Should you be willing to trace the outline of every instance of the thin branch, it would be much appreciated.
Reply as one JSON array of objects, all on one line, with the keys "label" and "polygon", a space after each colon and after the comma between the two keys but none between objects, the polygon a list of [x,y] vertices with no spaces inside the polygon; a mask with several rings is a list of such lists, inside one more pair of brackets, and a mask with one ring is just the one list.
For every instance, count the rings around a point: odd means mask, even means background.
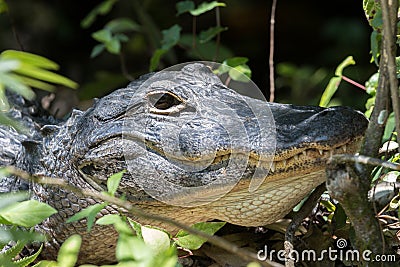
[{"label": "thin branch", "polygon": [[345,81],[365,91],[366,89],[367,88],[363,85],[343,75],[340,77]]},{"label": "thin branch", "polygon": [[[397,21],[398,1],[381,0],[381,4],[383,24],[383,40],[384,52],[388,54],[385,57],[387,65],[387,70],[389,77],[389,82],[392,105],[394,112],[396,128],[399,133],[400,129],[400,108],[398,88],[398,81],[396,75],[396,64],[395,60],[396,56],[396,47]],[[397,137],[397,141],[400,145],[400,136],[398,133]]]},{"label": "thin branch", "polygon": [[[219,31],[216,37],[216,50],[215,52],[214,61],[218,61],[217,60],[219,56],[220,42],[221,37],[220,36],[221,33]],[[221,26],[220,15],[220,11],[219,7],[216,7],[216,26],[219,27]]]},{"label": "thin branch", "polygon": [[274,36],[275,16],[277,0],[273,0],[271,9],[270,26],[270,39],[269,60],[269,69],[270,89],[270,96],[269,100],[270,102],[274,102],[275,94],[274,71]]},{"label": "thin branch", "polygon": [[120,60],[121,70],[123,74],[129,81],[133,81],[134,79],[135,78],[131,76],[128,71],[127,68],[124,55],[122,51],[120,51],[119,56]]},{"label": "thin branch", "polygon": [[373,166],[379,166],[390,169],[400,171],[400,164],[386,161],[375,158],[362,155],[361,155],[339,154],[337,155],[333,155],[329,161],[333,161],[337,163],[356,163]]},{"label": "thin branch", "polygon": [[126,210],[131,214],[141,218],[159,221],[176,227],[184,230],[190,233],[206,239],[210,243],[238,256],[247,261],[254,261],[259,263],[263,266],[283,267],[283,265],[268,260],[262,261],[257,258],[257,255],[246,250],[240,248],[228,241],[220,237],[211,235],[193,228],[187,225],[174,220],[170,218],[150,213],[134,206],[133,204],[128,201],[124,200],[96,191],[75,187],[65,181],[64,179],[46,176],[32,175],[24,171],[13,166],[8,166],[3,169],[7,172],[6,173],[17,176],[25,180],[34,182],[35,183],[55,186],[72,192],[82,197],[90,197],[107,202],[111,204],[114,204]]}]

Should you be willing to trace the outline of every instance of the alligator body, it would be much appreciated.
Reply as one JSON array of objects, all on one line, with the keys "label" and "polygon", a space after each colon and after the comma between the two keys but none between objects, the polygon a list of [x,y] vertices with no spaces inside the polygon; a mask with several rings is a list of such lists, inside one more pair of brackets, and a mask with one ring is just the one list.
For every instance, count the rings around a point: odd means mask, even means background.
[{"label": "alligator body", "polygon": [[[182,70],[145,76],[99,100],[86,112],[75,110],[66,121],[59,122],[30,114],[24,107],[21,99],[13,101],[16,107],[9,113],[29,127],[30,134],[21,134],[8,127],[0,127],[0,165],[13,165],[34,174],[62,178],[72,185],[96,191],[106,190],[107,177],[125,169],[129,170],[123,176],[118,192],[139,207],[149,212],[170,217],[187,224],[214,219],[218,219],[244,226],[258,226],[271,223],[284,216],[315,187],[325,181],[324,165],[331,154],[355,152],[368,123],[361,113],[345,107],[319,108],[269,103],[243,96],[224,86],[208,68],[200,64],[186,65]],[[73,193],[58,188],[27,183],[15,177],[7,177],[0,182],[0,192],[6,192],[29,189],[33,197],[56,208],[59,212],[38,226],[38,230],[45,232],[49,237],[42,255],[49,258],[54,258],[60,245],[70,234],[79,233],[84,237],[79,259],[90,264],[113,262],[117,235],[110,227],[95,225],[90,233],[86,233],[86,222],[65,223],[69,217],[86,207],[99,201],[92,198],[81,198]],[[119,212],[115,206],[106,206],[98,216]],[[149,224],[160,224],[152,221],[140,221]],[[248,190],[253,180],[253,188]],[[265,118],[271,115],[272,121]]]}]

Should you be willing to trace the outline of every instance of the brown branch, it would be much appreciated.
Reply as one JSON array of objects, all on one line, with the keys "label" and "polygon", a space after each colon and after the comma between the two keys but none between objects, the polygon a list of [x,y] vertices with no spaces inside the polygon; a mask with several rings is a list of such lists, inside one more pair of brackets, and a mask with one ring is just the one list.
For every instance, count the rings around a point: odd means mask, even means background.
[{"label": "brown branch", "polygon": [[[397,18],[397,14],[399,6],[398,1],[381,0],[381,4],[383,24],[383,52],[386,53],[384,58],[386,62],[387,66],[387,70],[389,78],[389,83],[392,105],[394,111],[395,121],[396,128],[399,133],[400,129],[400,109],[398,87],[398,81],[396,75],[396,50]],[[400,136],[398,133],[397,137],[397,141],[400,145]]]},{"label": "brown branch", "polygon": [[275,18],[276,6],[277,0],[273,0],[271,9],[270,26],[270,38],[269,59],[269,69],[270,89],[270,96],[269,100],[270,102],[274,102],[275,94],[274,71],[274,34]]},{"label": "brown branch", "polygon": [[45,176],[32,175],[24,171],[13,166],[8,166],[3,169],[7,172],[6,173],[17,176],[25,180],[35,182],[33,183],[55,186],[72,192],[82,197],[92,197],[118,206],[126,210],[131,214],[141,218],[159,221],[182,229],[194,235],[207,239],[208,242],[229,252],[237,255],[247,261],[254,261],[259,263],[263,266],[283,267],[283,265],[268,260],[262,261],[257,258],[257,255],[246,250],[240,248],[228,241],[220,237],[211,235],[193,228],[185,224],[179,222],[167,217],[149,213],[148,212],[136,207],[128,201],[124,200],[105,194],[101,192],[84,189],[73,186],[65,181],[64,179]]}]

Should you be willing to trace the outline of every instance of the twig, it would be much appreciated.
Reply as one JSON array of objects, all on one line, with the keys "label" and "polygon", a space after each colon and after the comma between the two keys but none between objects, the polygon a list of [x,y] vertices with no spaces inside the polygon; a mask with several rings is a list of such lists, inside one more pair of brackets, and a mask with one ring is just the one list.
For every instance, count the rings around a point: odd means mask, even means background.
[{"label": "twig", "polygon": [[340,77],[345,81],[365,91],[366,90],[365,86],[347,77],[343,75]]},{"label": "twig", "polygon": [[8,166],[4,168],[7,173],[17,176],[25,180],[40,184],[56,186],[72,192],[83,197],[92,197],[118,206],[125,209],[131,214],[141,218],[159,221],[177,227],[197,236],[207,239],[208,242],[225,250],[239,256],[246,261],[253,261],[258,262],[263,266],[283,267],[283,265],[268,260],[264,261],[260,261],[257,257],[257,255],[246,250],[240,248],[228,241],[220,237],[211,235],[193,228],[187,225],[166,217],[146,212],[141,209],[136,207],[128,201],[124,200],[105,194],[101,192],[84,189],[73,186],[65,181],[64,179],[46,176],[32,175],[24,171],[13,166]]},{"label": "twig", "polygon": [[274,102],[275,94],[274,71],[274,36],[275,16],[276,6],[277,0],[273,0],[271,9],[270,28],[270,38],[269,59],[269,69],[270,89],[270,96],[269,100],[270,102]]},{"label": "twig", "polygon": [[361,155],[340,154],[336,155],[333,155],[330,160],[330,161],[334,161],[337,163],[358,163],[366,165],[375,166],[380,166],[386,168],[388,168],[394,170],[400,170],[400,164],[386,161],[362,155]]},{"label": "twig", "polygon": [[129,81],[133,81],[134,80],[134,76],[133,78],[129,73],[127,69],[124,55],[122,51],[119,54],[121,69],[122,72],[126,79],[127,78]]},{"label": "twig", "polygon": [[[400,129],[400,109],[398,87],[398,81],[396,75],[396,64],[395,62],[396,52],[397,16],[399,6],[398,1],[381,0],[381,4],[383,24],[383,39],[384,53],[387,53],[384,58],[387,62],[387,70],[389,77],[389,82],[392,104],[394,112],[396,129],[399,133]],[[400,145],[400,136],[398,133],[397,137],[397,141]]]},{"label": "twig", "polygon": [[[217,61],[219,56],[220,42],[221,39],[220,34],[221,34],[219,31],[216,37],[216,50],[215,52],[214,61]],[[219,7],[216,7],[216,26],[219,27],[221,26],[220,15],[220,11]]]},{"label": "twig", "polygon": [[21,41],[17,30],[15,24],[15,22],[10,10],[9,5],[10,4],[6,3],[8,6],[8,12],[7,10],[8,15],[11,25],[13,34],[16,41],[18,45],[20,50],[23,51],[24,51],[24,47],[22,42]]}]

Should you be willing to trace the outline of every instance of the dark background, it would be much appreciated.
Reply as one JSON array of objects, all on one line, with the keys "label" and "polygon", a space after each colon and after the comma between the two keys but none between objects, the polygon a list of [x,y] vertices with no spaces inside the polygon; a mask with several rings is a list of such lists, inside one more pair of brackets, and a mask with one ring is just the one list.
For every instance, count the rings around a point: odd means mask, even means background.
[{"label": "dark background", "polygon": [[[85,107],[85,100],[101,96],[117,88],[125,86],[129,82],[121,73],[119,56],[104,53],[94,59],[90,58],[91,49],[98,43],[91,37],[91,33],[101,29],[110,20],[119,17],[128,17],[138,22],[140,14],[134,6],[140,5],[160,31],[176,24],[181,25],[185,33],[190,33],[192,25],[192,17],[187,14],[176,17],[175,1],[163,1],[159,0],[145,1],[120,0],[108,15],[99,17],[89,29],[82,29],[79,22],[101,1],[41,0],[14,0],[7,2],[11,11],[7,14],[0,14],[0,51],[7,49],[20,49],[45,56],[61,64],[60,73],[78,82],[81,86],[75,93],[61,88],[58,97],[58,105]],[[324,89],[338,64],[348,56],[352,54],[357,64],[347,68],[344,73],[348,77],[362,84],[376,71],[376,67],[371,61],[369,38],[371,30],[364,15],[361,1],[338,0],[333,2],[319,1],[278,0],[275,29],[276,102],[317,105]],[[228,6],[221,9],[221,23],[230,28],[221,34],[221,43],[230,49],[235,56],[242,56],[250,58],[248,64],[253,72],[252,79],[269,99],[269,69],[268,65],[269,43],[269,24],[272,1],[250,0],[243,1],[231,0],[225,2]],[[123,48],[128,71],[135,78],[148,71],[150,58],[157,47],[151,44],[144,33],[132,32],[127,34],[130,40]],[[363,110],[365,101],[368,97],[365,91],[343,82],[333,100],[333,104],[348,105]],[[162,68],[178,63],[195,60],[178,47],[174,51],[175,60],[162,60]],[[198,30],[202,30],[215,25],[215,11],[199,17],[197,21]],[[284,67],[291,66],[289,72],[281,72]],[[18,35],[20,42],[15,39],[13,28]]]}]

